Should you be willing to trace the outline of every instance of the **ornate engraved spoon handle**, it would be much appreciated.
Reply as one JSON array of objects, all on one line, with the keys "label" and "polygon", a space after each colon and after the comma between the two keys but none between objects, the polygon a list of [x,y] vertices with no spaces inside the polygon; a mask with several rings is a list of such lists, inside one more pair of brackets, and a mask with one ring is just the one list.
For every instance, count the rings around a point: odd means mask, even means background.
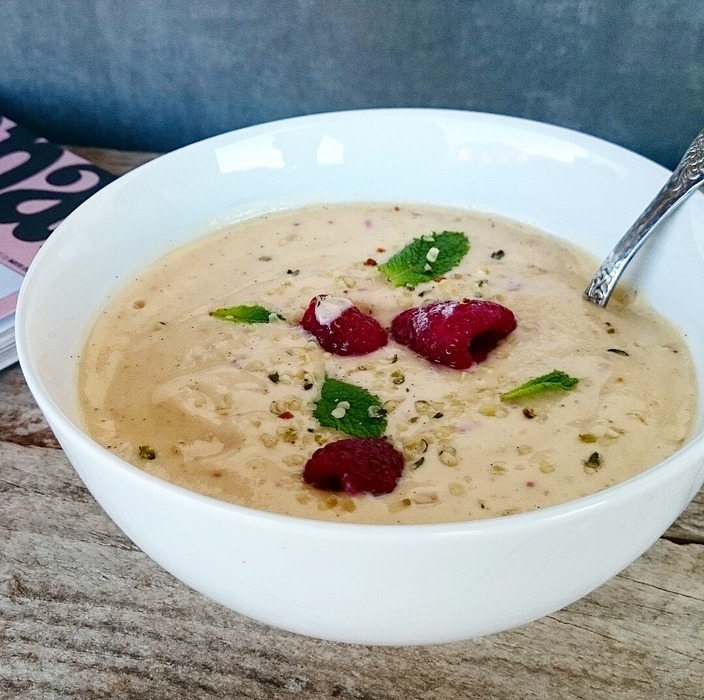
[{"label": "ornate engraved spoon handle", "polygon": [[633,257],[659,222],[700,185],[704,180],[704,131],[701,131],[688,148],[679,164],[663,187],[606,258],[586,289],[584,295],[586,299],[601,307],[606,306],[619,278]]}]

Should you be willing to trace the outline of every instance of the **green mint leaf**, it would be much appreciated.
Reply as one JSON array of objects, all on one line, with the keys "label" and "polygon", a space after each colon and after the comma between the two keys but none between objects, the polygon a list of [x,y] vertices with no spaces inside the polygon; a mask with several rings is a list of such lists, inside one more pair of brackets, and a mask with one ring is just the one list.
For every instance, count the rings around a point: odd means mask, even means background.
[{"label": "green mint leaf", "polygon": [[401,250],[384,263],[380,264],[377,269],[384,275],[392,285],[397,287],[407,285],[411,286],[432,280],[445,274],[458,265],[469,249],[470,245],[467,236],[460,232],[443,231],[439,233],[433,233],[414,239]]},{"label": "green mint leaf", "polygon": [[501,401],[511,401],[524,398],[541,392],[560,389],[566,391],[571,389],[578,383],[578,379],[574,378],[559,370],[553,370],[552,372],[530,380],[523,384],[507,392],[501,394]]},{"label": "green mint leaf", "polygon": [[284,317],[261,306],[255,305],[252,306],[242,305],[232,307],[222,308],[209,312],[211,317],[232,322],[249,323],[267,323],[277,319],[284,320]]},{"label": "green mint leaf", "polygon": [[382,407],[380,399],[363,388],[332,378],[326,377],[321,390],[321,394],[316,404],[314,416],[323,427],[330,427],[353,437],[380,437],[387,428],[386,412]]}]

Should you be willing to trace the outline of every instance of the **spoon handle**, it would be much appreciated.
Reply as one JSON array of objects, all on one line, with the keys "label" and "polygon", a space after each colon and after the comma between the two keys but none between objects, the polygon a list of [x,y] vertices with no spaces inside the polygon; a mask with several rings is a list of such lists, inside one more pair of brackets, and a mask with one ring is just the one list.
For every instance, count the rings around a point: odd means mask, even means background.
[{"label": "spoon handle", "polygon": [[605,307],[623,271],[657,224],[704,181],[704,131],[701,131],[688,148],[677,167],[663,187],[606,258],[586,289],[584,295],[586,299],[601,307]]}]

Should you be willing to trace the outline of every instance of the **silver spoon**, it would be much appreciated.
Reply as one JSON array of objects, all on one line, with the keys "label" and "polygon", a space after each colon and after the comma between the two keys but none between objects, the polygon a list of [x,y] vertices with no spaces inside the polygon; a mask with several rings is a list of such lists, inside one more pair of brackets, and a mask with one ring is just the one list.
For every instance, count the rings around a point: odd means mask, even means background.
[{"label": "silver spoon", "polygon": [[584,293],[586,299],[601,307],[605,307],[621,275],[633,257],[659,222],[699,186],[704,180],[704,131],[701,131],[688,148],[674,172],[652,201],[624,235],[604,261],[589,284]]}]

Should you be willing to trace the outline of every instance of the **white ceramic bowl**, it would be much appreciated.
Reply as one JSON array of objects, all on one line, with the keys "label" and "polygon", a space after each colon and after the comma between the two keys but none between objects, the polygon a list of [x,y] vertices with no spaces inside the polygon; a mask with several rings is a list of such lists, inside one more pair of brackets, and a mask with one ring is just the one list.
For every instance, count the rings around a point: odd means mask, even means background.
[{"label": "white ceramic bowl", "polygon": [[[676,454],[646,473],[591,497],[531,513],[478,522],[409,526],[370,526],[311,521],[270,514],[219,502],[161,481],[118,459],[85,435],[77,402],[77,358],[90,327],[108,298],[133,275],[167,251],[227,223],[267,211],[323,202],[364,201],[418,202],[477,208],[519,219],[577,243],[603,257],[667,178],[665,169],[617,146],[574,132],[537,123],[485,114],[426,110],[375,110],[311,116],[248,128],[197,143],[151,162],[103,189],[64,221],[41,250],[24,282],[17,313],[17,342],[21,364],[30,388],[73,465],[102,507],[130,538],[163,567],[200,592],[250,617],[296,632],[334,640],[384,644],[430,643],[469,638],[511,628],[559,609],[596,588],[642,554],[682,511],[704,481],[703,419],[698,417],[694,437]],[[642,251],[627,275],[686,333],[697,364],[701,397],[704,372],[704,314],[696,300],[704,299],[704,197],[695,194],[663,227],[658,237]]]}]

